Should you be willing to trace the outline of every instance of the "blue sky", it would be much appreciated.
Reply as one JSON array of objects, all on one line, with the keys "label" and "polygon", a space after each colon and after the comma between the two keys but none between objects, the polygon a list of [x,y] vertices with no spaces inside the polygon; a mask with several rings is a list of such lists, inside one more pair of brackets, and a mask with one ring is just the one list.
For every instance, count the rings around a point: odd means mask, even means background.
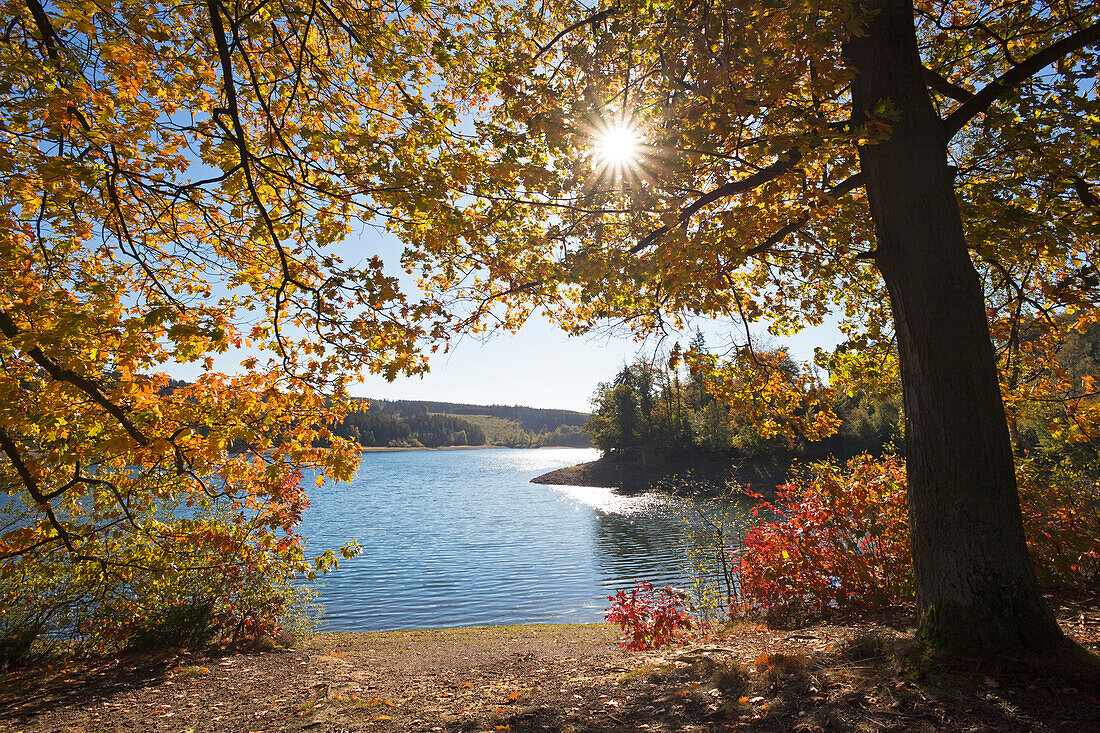
[{"label": "blue sky", "polygon": [[[504,332],[485,339],[467,337],[456,342],[449,353],[434,355],[430,373],[422,377],[400,378],[391,384],[380,377],[367,376],[367,382],[349,386],[349,392],[357,396],[390,399],[432,400],[476,404],[499,404],[589,411],[589,401],[599,382],[611,380],[623,365],[642,355],[650,358],[660,345],[669,350],[677,338],[668,338],[663,345],[654,340],[639,343],[625,332],[571,338],[536,314],[516,335]],[[398,265],[402,246],[395,237],[365,225],[340,247],[349,264],[356,258],[377,254],[385,260],[387,272],[398,277],[406,291],[415,291],[415,279],[405,274]],[[788,344],[796,361],[813,359],[815,346],[833,347],[842,337],[834,325],[823,325],[776,344]],[[710,321],[699,321],[709,346],[716,347],[729,341],[731,326]],[[690,332],[680,339],[685,347],[690,340]],[[758,333],[766,332],[762,324]]]},{"label": "blue sky", "polygon": [[[654,339],[637,343],[626,330],[583,337],[569,337],[537,314],[516,334],[504,332],[486,338],[464,337],[453,343],[450,353],[432,355],[431,371],[422,377],[400,378],[391,383],[378,376],[366,375],[363,384],[348,384],[349,394],[362,397],[442,401],[475,404],[498,404],[589,411],[589,400],[600,382],[611,380],[621,367],[641,356],[651,358],[658,348],[670,349],[677,338],[673,335],[661,343]],[[397,276],[409,294],[416,290],[415,279],[401,271],[399,260],[403,247],[393,236],[364,224],[337,249],[349,264],[376,254],[382,257],[388,273]],[[755,331],[762,344],[787,345],[797,361],[812,360],[815,346],[831,348],[842,339],[839,331],[831,324],[807,330],[783,342],[769,338],[762,323]],[[716,348],[728,343],[735,326],[711,321],[699,321],[709,347]],[[229,373],[239,368],[240,360],[256,354],[233,351],[215,358],[215,368]],[[162,368],[175,378],[194,379],[202,369],[198,363],[183,365],[168,363]],[[691,331],[678,338],[685,347],[691,338]],[[737,325],[736,336],[744,336]]]},{"label": "blue sky", "polygon": [[[434,359],[430,373],[421,378],[400,379],[390,384],[378,376],[350,390],[353,394],[375,398],[436,400],[477,404],[503,404],[588,411],[590,398],[599,382],[610,380],[624,363],[632,362],[641,347],[643,355],[652,355],[656,342],[638,344],[627,336],[570,338],[542,319],[534,319],[516,334],[501,334],[483,342],[468,338],[458,343],[451,353]],[[797,361],[812,359],[815,346],[831,347],[840,340],[840,333],[831,325],[804,331],[786,343]],[[721,343],[721,326],[707,323],[704,331],[710,343]]]}]

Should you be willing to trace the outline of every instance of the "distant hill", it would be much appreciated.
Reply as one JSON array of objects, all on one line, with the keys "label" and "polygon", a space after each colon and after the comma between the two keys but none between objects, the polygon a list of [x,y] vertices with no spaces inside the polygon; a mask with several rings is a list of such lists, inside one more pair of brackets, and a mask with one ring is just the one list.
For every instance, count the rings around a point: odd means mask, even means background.
[{"label": "distant hill", "polygon": [[374,399],[370,399],[371,409],[403,415],[434,413],[457,415],[485,415],[513,421],[529,432],[541,432],[550,431],[561,425],[570,425],[581,426],[589,420],[591,414],[574,411],[516,406],[488,405],[490,406],[430,401]]},{"label": "distant hill", "polygon": [[496,405],[489,406],[430,401],[370,399],[367,408],[353,413],[334,431],[339,435],[357,440],[361,445],[375,447],[387,446],[426,447],[497,445],[517,447],[563,446],[586,447],[592,445],[581,429],[590,417],[587,413],[565,410]]}]

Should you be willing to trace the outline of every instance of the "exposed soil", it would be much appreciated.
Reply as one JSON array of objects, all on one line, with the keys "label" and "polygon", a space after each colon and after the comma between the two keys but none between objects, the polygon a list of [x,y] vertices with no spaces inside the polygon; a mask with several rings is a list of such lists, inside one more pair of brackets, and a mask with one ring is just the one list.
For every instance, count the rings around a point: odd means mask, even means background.
[{"label": "exposed soil", "polygon": [[[616,648],[617,629],[604,625],[503,627],[320,635],[304,648],[246,652],[166,653],[76,665],[31,668],[7,673],[0,684],[0,731],[86,733],[109,731],[189,732],[316,731],[644,731],[1033,731],[1100,732],[1100,690],[1095,683],[1034,671],[1006,671],[991,667],[954,670],[918,661],[909,629],[872,623],[780,630],[745,624],[679,648],[626,653]],[[1060,603],[1059,616],[1068,632],[1095,652],[1100,651],[1100,602]]]},{"label": "exposed soil", "polygon": [[552,471],[534,478],[531,482],[544,484],[616,488],[628,493],[635,493],[656,489],[677,493],[698,490],[709,492],[723,491],[730,484],[743,487],[749,484],[754,492],[768,493],[785,480],[785,468],[769,464],[762,460],[738,463],[711,459],[692,459],[655,463],[645,467],[635,459],[612,456],[604,456],[597,460]]}]

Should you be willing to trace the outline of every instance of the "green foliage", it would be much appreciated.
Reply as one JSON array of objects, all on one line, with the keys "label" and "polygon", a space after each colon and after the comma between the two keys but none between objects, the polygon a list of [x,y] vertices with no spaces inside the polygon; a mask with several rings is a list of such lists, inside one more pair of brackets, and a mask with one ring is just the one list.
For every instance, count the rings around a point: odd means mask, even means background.
[{"label": "green foliage", "polygon": [[[584,428],[596,447],[607,453],[631,456],[640,461],[661,460],[694,454],[733,459],[766,458],[781,465],[796,459],[846,458],[863,453],[879,454],[902,445],[900,399],[896,392],[871,392],[857,383],[849,391],[825,389],[816,378],[794,363],[784,348],[736,360],[722,361],[690,351],[687,360],[692,368],[683,374],[674,357],[665,368],[643,359],[624,367],[612,382],[601,383],[592,399],[594,413]],[[702,347],[701,337],[692,342]]]},{"label": "green foliage", "polygon": [[463,415],[461,418],[474,425],[483,432],[488,444],[512,447],[529,447],[532,443],[532,435],[523,429],[521,425],[514,420],[488,415]]},{"label": "green foliage", "polygon": [[371,410],[377,409],[381,411],[401,415],[410,415],[420,413],[439,413],[467,417],[488,416],[515,423],[521,429],[529,433],[541,433],[552,431],[559,426],[581,426],[588,418],[588,414],[565,410],[527,407],[523,406],[479,405],[430,401],[400,400],[370,400]]},{"label": "green foliage", "polygon": [[706,506],[701,506],[689,498],[684,501],[682,519],[686,527],[684,538],[689,580],[694,609],[702,625],[713,626],[732,616],[735,609],[729,606],[730,599],[735,598],[738,566],[734,553],[743,546],[745,531],[753,522],[752,502],[739,492],[731,492],[715,502],[708,502]]},{"label": "green foliage", "polygon": [[354,440],[363,446],[425,447],[498,445],[512,447],[564,446],[585,447],[591,445],[580,426],[589,416],[568,411],[519,407],[481,406],[432,402],[371,400],[368,408],[349,413],[332,431],[338,436]]},{"label": "green foliage", "polygon": [[535,444],[540,446],[591,447],[591,442],[581,426],[573,425],[560,425],[550,432],[540,434],[534,438]]},{"label": "green foliage", "polygon": [[856,386],[850,391],[837,390],[831,405],[832,410],[840,422],[836,433],[819,441],[806,445],[803,455],[806,459],[818,460],[831,456],[845,458],[865,453],[876,455],[902,450],[904,446],[902,405],[900,395],[897,391],[879,395]]},{"label": "green foliage", "polygon": [[307,584],[303,583],[294,583],[289,590],[289,598],[281,619],[281,628],[296,645],[302,645],[309,641],[320,626],[324,611],[323,607],[319,601],[321,590],[316,583]]},{"label": "green foliage", "polygon": [[429,413],[408,416],[405,421],[416,440],[428,447],[438,447],[448,445],[481,445],[485,443],[484,433],[470,422],[454,416]]},{"label": "green foliage", "polygon": [[689,453],[695,449],[690,423],[692,413],[688,391],[681,382],[678,371],[671,368],[660,368],[649,362],[640,360],[623,368],[611,383],[600,383],[592,400],[594,408],[592,417],[584,428],[596,447],[608,453],[630,455],[642,461]]}]

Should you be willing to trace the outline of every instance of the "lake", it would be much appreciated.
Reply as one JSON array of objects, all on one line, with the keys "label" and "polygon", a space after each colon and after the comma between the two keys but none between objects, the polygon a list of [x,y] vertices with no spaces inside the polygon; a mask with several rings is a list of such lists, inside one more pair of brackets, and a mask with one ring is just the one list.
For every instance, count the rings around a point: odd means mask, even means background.
[{"label": "lake", "polygon": [[312,489],[301,529],[309,553],[315,554],[356,537],[364,550],[358,558],[341,561],[339,569],[323,580],[324,631],[354,631],[524,623],[568,623],[602,621],[610,593],[645,579],[657,585],[683,585],[686,565],[682,539],[686,530],[680,500],[651,493],[633,497],[619,496],[609,489],[531,484],[529,479],[554,469],[596,459],[597,450],[548,448],[381,452],[364,453],[357,478],[348,484],[330,484]]}]

